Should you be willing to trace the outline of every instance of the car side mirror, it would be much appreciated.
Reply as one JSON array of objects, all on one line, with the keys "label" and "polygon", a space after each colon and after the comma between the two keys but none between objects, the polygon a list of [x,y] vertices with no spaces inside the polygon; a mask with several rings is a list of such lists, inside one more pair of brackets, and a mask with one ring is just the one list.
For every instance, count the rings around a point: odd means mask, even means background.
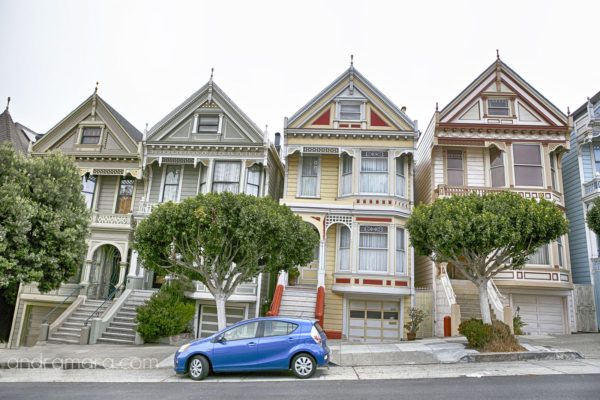
[{"label": "car side mirror", "polygon": [[220,335],[216,336],[213,340],[213,343],[222,343],[226,341],[226,338],[225,340],[224,335]]}]

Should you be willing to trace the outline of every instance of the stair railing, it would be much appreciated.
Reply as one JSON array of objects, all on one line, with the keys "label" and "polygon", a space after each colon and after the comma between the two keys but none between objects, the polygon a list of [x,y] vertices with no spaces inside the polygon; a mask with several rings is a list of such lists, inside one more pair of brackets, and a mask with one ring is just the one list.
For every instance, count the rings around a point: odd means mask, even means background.
[{"label": "stair railing", "polygon": [[284,286],[280,284],[278,284],[275,290],[275,291],[270,309],[267,313],[267,316],[278,316],[281,304],[281,302],[284,290]]},{"label": "stair railing", "polygon": [[492,279],[490,279],[487,284],[487,289],[489,302],[492,306],[496,315],[496,318],[502,320],[504,312],[504,305],[502,299],[505,297],[500,293]]},{"label": "stair railing", "polygon": [[119,291],[120,287],[117,287],[112,284],[108,284],[109,288],[111,288],[108,295],[104,300],[91,314],[86,320],[84,323],[84,326],[87,326],[90,320],[94,317],[100,317],[100,311],[99,311],[107,302],[112,300],[116,295]]},{"label": "stair railing", "polygon": [[42,322],[43,324],[47,324],[49,319],[51,315],[64,305],[68,299],[72,297],[75,294],[80,292],[80,291],[84,286],[80,285],[79,286],[67,295],[63,301],[56,306],[49,312],[43,317]]},{"label": "stair railing", "polygon": [[315,318],[318,320],[321,327],[324,325],[324,308],[325,294],[325,290],[323,286],[319,286],[317,290],[317,295],[315,307]]},{"label": "stair railing", "polygon": [[446,270],[446,266],[444,264],[441,268],[440,278],[439,278],[444,292],[447,300],[450,305],[457,304],[455,292],[454,291],[450,280]]}]

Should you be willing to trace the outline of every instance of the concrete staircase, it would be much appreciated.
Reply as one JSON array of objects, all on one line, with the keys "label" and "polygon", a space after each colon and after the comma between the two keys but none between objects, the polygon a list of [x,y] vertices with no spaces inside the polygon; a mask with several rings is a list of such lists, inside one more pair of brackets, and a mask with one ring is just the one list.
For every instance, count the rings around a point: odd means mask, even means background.
[{"label": "concrete staircase", "polygon": [[[455,280],[451,280],[452,287],[455,293],[457,302],[460,306],[461,318],[461,322],[468,320],[472,318],[481,319],[481,315],[478,288],[470,281],[453,279]],[[490,311],[492,320],[496,319],[495,313],[493,311],[490,305]]]},{"label": "concrete staircase", "polygon": [[115,316],[106,330],[97,341],[97,343],[110,344],[120,344],[131,345],[135,344],[136,329],[137,325],[135,320],[137,313],[137,308],[145,304],[156,291],[152,290],[134,290],[130,295],[125,302],[117,312]]},{"label": "concrete staircase", "polygon": [[296,317],[302,318],[315,319],[315,312],[317,293],[317,288],[313,286],[286,286],[282,298],[279,313],[280,316]]},{"label": "concrete staircase", "polygon": [[104,304],[104,300],[92,300],[86,299],[80,306],[76,308],[58,328],[53,332],[49,334],[48,341],[50,343],[73,344],[80,344],[81,330],[84,326],[85,321],[97,311],[94,317],[100,317],[112,303],[112,301],[108,301]]}]

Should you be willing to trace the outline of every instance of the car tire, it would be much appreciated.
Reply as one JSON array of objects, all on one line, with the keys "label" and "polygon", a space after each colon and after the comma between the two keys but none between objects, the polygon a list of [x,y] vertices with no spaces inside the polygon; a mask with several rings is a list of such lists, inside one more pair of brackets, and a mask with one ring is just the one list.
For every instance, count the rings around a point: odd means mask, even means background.
[{"label": "car tire", "polygon": [[188,376],[192,379],[198,381],[202,380],[208,375],[209,369],[209,364],[206,358],[200,355],[196,355],[191,358],[188,365]]},{"label": "car tire", "polygon": [[310,378],[315,374],[317,367],[314,357],[309,354],[305,353],[301,353],[296,355],[292,360],[291,366],[292,372],[294,376],[300,379],[306,379]]}]

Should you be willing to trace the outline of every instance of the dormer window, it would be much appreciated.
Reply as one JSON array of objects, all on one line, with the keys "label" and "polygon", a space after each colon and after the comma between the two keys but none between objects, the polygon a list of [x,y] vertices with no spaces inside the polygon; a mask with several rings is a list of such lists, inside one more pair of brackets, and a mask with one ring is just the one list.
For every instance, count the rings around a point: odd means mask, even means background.
[{"label": "dormer window", "polygon": [[339,119],[343,121],[359,121],[363,120],[362,111],[362,104],[354,102],[339,102]]},{"label": "dormer window", "polygon": [[197,133],[218,133],[219,123],[219,115],[199,115],[198,118]]},{"label": "dormer window", "polygon": [[85,127],[82,129],[81,144],[99,144],[100,140],[101,132],[102,128],[98,127]]},{"label": "dormer window", "polygon": [[491,98],[487,100],[487,109],[488,115],[493,116],[506,116],[506,117],[510,116],[510,112],[509,101],[507,98]]}]

